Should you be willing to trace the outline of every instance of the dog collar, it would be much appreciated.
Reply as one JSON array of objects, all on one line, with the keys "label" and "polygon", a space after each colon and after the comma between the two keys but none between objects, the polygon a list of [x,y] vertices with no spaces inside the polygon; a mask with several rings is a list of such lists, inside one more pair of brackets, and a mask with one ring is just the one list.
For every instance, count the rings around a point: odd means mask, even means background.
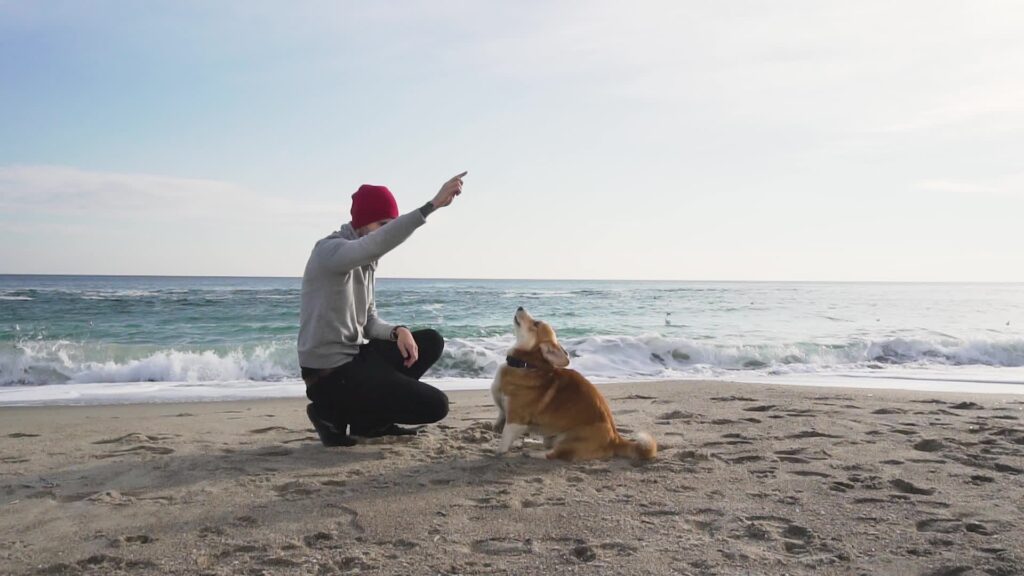
[{"label": "dog collar", "polygon": [[535,368],[535,366],[531,365],[524,361],[517,358],[511,356],[507,356],[506,359],[507,365],[514,368]]}]

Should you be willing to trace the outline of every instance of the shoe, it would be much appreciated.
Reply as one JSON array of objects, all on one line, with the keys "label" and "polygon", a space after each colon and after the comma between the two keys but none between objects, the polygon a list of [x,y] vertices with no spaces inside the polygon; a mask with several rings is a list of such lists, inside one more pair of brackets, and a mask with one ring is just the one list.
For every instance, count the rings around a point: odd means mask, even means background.
[{"label": "shoe", "polygon": [[355,437],[366,438],[378,438],[386,436],[412,436],[418,434],[422,427],[410,428],[404,428],[394,424],[389,424],[379,428],[364,430],[352,427],[351,431],[351,435]]},{"label": "shoe", "polygon": [[343,446],[347,447],[356,445],[357,441],[344,433],[344,427],[339,431],[338,427],[332,423],[318,416],[314,408],[314,403],[307,404],[306,412],[309,419],[313,425],[323,445],[327,447],[332,447]]}]

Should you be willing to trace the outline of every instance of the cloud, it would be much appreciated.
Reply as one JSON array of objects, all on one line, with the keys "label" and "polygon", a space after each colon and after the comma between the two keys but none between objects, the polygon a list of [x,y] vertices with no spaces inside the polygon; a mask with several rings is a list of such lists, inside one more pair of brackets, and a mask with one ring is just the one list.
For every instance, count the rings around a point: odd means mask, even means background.
[{"label": "cloud", "polygon": [[149,174],[89,171],[67,166],[0,166],[0,216],[16,218],[31,216],[92,216],[119,219],[145,218],[166,220],[185,219],[191,222],[212,222],[216,223],[322,225],[325,213],[339,213],[340,206],[305,202],[261,194],[234,183],[222,181]]},{"label": "cloud", "polygon": [[939,127],[962,125],[975,126],[987,122],[1002,131],[1019,130],[1024,124],[1024,83],[1001,82],[1001,83],[976,86],[945,98],[945,101],[910,114],[908,119],[882,127],[877,131],[885,133],[894,133],[909,132]]},{"label": "cloud", "polygon": [[974,196],[994,196],[1006,198],[1017,198],[1024,199],[1024,172],[980,181],[969,181],[946,179],[931,179],[918,182],[916,187],[922,191]]}]

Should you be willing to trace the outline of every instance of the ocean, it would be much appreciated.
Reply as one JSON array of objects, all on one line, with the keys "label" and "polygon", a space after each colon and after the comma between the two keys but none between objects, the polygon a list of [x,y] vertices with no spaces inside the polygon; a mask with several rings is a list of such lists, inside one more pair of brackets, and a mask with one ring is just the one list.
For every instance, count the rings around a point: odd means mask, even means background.
[{"label": "ocean", "polygon": [[[512,315],[519,305],[552,324],[572,359],[571,367],[597,382],[666,379],[704,379],[869,387],[1024,393],[1024,284],[829,283],[378,279],[376,300],[381,317],[394,323],[438,329],[448,341],[443,357],[424,379],[446,389],[487,387],[512,340]],[[292,278],[141,277],[0,275],[0,405],[147,402],[301,396],[303,391],[295,349],[301,280]]]}]

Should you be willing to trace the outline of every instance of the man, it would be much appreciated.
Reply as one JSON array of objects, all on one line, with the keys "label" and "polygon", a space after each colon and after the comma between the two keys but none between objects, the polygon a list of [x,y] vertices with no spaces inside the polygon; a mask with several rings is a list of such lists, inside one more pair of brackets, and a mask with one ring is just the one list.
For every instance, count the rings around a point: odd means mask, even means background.
[{"label": "man", "polygon": [[439,421],[448,414],[448,398],[443,392],[418,380],[439,359],[445,342],[435,330],[410,331],[407,327],[390,325],[377,316],[374,298],[374,282],[378,259],[405,241],[433,211],[448,206],[462,190],[464,172],[447,181],[433,199],[421,207],[400,216],[395,199],[385,186],[362,185],[352,197],[351,222],[315,244],[303,274],[298,351],[299,361],[308,399],[307,413],[324,446],[350,446],[356,444],[355,437],[416,434],[395,424],[425,424]]}]

